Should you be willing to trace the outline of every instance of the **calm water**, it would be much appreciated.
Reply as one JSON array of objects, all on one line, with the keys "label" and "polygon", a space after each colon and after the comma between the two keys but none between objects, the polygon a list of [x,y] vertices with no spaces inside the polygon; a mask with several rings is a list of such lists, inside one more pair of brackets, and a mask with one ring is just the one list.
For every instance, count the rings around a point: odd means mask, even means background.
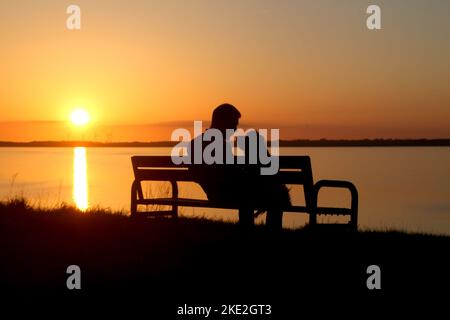
[{"label": "calm water", "polygon": [[[325,179],[339,179],[350,180],[357,186],[360,198],[359,228],[382,229],[397,229],[450,235],[450,148],[288,148],[280,150],[282,155],[309,155],[312,160],[314,180]],[[133,179],[130,155],[170,155],[170,148],[0,148],[0,200],[19,195],[27,197],[35,205],[52,207],[61,202],[75,204],[82,209],[94,206],[108,207],[117,210],[129,210],[130,187]],[[204,215],[214,219],[237,220],[237,213],[233,211],[195,208],[182,208],[182,215]],[[318,199],[324,205],[348,205],[350,196],[344,191],[325,191]],[[308,220],[306,214],[285,214],[284,227],[297,227],[302,225]],[[181,188],[181,196],[205,197],[200,187],[194,184],[183,184]],[[166,186],[159,184],[149,184],[144,187],[145,192],[154,194],[165,191]],[[291,194],[295,203],[302,203],[301,189],[291,188]]]}]

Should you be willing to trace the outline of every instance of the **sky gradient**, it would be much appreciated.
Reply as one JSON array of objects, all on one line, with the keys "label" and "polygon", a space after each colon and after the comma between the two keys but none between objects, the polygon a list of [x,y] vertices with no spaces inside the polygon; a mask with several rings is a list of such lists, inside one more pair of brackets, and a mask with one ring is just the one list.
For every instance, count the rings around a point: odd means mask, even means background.
[{"label": "sky gradient", "polygon": [[[0,4],[0,139],[13,141],[83,139],[126,141],[170,140],[170,130],[160,130],[188,124],[195,120],[208,120],[213,108],[223,102],[233,103],[241,110],[243,125],[254,127],[281,128],[281,138],[317,139],[388,138],[449,138],[450,131],[450,2],[446,0],[417,1],[413,0],[381,1],[335,0],[281,1],[270,0],[226,1],[56,1],[2,0]],[[82,106],[90,112],[93,124],[83,129],[71,128],[68,122],[71,110]],[[369,4],[378,4],[382,10],[382,30],[372,32],[366,28],[366,9]],[[66,30],[66,7],[73,3],[81,6],[82,30],[72,31]]]}]

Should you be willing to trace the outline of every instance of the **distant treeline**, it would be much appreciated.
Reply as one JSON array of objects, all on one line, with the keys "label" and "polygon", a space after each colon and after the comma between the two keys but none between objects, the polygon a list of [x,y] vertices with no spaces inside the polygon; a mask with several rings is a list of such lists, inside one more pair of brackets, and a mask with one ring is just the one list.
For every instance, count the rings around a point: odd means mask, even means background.
[{"label": "distant treeline", "polygon": [[[349,140],[330,140],[326,139],[314,140],[307,140],[280,140],[280,147],[397,147],[420,146],[450,146],[450,139],[371,139]],[[171,141],[139,142],[104,142],[82,141],[42,141],[20,142],[14,142],[0,141],[0,147],[86,147],[174,147],[179,142]]]},{"label": "distant treeline", "polygon": [[382,147],[397,146],[399,147],[404,146],[450,146],[450,139],[371,139],[349,140],[335,140],[322,139],[318,140],[286,140],[280,141],[280,146],[285,147]]}]

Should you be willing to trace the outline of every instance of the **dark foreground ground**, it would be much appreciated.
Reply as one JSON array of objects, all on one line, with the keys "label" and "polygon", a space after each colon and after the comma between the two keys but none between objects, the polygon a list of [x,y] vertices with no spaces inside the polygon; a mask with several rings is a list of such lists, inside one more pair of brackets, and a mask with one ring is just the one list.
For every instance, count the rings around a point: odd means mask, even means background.
[{"label": "dark foreground ground", "polygon": [[[388,306],[414,310],[416,302],[435,301],[426,308],[435,309],[443,306],[438,301],[448,299],[450,290],[450,264],[449,259],[450,237],[443,237],[392,232],[365,232],[353,233],[340,230],[317,230],[305,229],[272,234],[260,226],[251,232],[244,232],[235,225],[199,219],[154,219],[132,220],[127,217],[96,212],[82,213],[70,208],[63,208],[50,211],[31,209],[22,201],[0,204],[0,246],[1,258],[0,283],[3,293],[11,302],[38,301],[50,307],[58,303],[72,303],[78,307],[88,304],[104,304],[108,311],[118,307],[145,310],[144,319],[201,319],[205,316],[178,316],[179,307],[209,306],[219,311],[207,318],[268,319],[301,319],[309,307],[318,315],[322,313],[348,313],[364,306],[363,315]],[[224,304],[257,305],[271,305],[271,315],[234,315],[230,317],[221,314]],[[78,265],[81,269],[81,290],[68,290],[66,286],[67,275],[66,270],[69,265]],[[379,265],[381,272],[381,290],[369,290],[366,285],[369,265]]]}]

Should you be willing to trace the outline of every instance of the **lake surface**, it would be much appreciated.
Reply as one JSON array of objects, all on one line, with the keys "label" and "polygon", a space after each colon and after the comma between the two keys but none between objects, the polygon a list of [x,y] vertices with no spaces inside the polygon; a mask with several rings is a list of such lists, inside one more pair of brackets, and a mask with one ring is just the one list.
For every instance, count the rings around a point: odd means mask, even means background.
[{"label": "lake surface", "polygon": [[[359,211],[359,228],[364,229],[397,229],[405,231],[450,235],[450,147],[337,147],[333,148],[281,148],[280,155],[309,155],[312,161],[314,180],[327,179],[340,179],[352,181],[358,188],[360,200]],[[24,196],[35,206],[54,207],[63,202],[74,204],[83,209],[94,206],[129,211],[130,201],[130,188],[133,177],[130,155],[170,155],[170,148],[0,148],[0,199],[4,200],[15,196]],[[237,220],[237,211],[195,208],[181,208],[181,214],[203,216],[213,219]],[[324,190],[319,199],[320,204],[348,206],[350,198],[346,191]],[[284,226],[290,228],[300,227],[307,222],[307,214],[287,213],[284,219]],[[181,185],[180,196],[206,197],[198,185],[185,183]],[[154,194],[167,192],[167,185],[152,183],[144,186],[144,193]],[[301,188],[291,188],[291,193],[294,203],[303,203]],[[338,218],[321,218],[331,222]],[[260,217],[258,221],[263,222],[265,217]]]}]

